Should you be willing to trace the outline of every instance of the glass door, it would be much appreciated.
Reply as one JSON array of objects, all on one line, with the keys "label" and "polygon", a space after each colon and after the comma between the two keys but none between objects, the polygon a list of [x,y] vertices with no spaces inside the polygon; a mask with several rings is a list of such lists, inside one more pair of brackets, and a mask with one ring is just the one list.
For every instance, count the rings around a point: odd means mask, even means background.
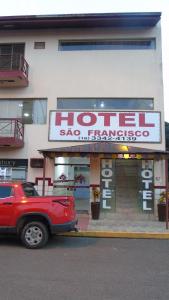
[{"label": "glass door", "polygon": [[90,190],[89,187],[89,166],[85,165],[80,165],[82,166],[74,166],[74,173],[75,183],[74,194],[73,192],[75,199],[76,209],[80,211],[88,211],[89,209]]},{"label": "glass door", "polygon": [[68,158],[60,157],[55,159],[55,171],[54,190],[54,194],[57,195],[70,195],[74,196],[75,200],[76,210],[82,212],[88,212],[89,210],[90,198],[90,188],[89,171],[90,169],[89,164],[89,160],[85,158],[77,158],[73,157]]}]

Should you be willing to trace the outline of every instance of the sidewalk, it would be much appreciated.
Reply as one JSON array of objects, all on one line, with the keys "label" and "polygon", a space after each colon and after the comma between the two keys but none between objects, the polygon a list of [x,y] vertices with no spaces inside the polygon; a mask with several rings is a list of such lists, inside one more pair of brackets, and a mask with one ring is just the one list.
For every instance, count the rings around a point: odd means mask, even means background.
[{"label": "sidewalk", "polygon": [[108,237],[131,238],[148,238],[165,239],[169,239],[169,230],[166,229],[166,222],[161,222],[154,220],[130,220],[124,219],[118,220],[116,217],[114,221],[112,218],[102,218],[98,220],[91,220],[89,214],[78,214],[78,232],[73,232],[65,234],[70,236],[97,237]]}]

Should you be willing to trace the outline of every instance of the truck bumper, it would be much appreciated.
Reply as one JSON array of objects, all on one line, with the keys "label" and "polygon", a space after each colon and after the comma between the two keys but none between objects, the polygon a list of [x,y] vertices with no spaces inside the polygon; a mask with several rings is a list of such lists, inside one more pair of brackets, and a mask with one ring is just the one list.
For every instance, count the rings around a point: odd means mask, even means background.
[{"label": "truck bumper", "polygon": [[62,224],[58,224],[54,225],[51,226],[51,233],[53,234],[62,233],[60,232],[65,232],[76,231],[76,226],[78,222],[78,220],[73,220],[73,221]]}]

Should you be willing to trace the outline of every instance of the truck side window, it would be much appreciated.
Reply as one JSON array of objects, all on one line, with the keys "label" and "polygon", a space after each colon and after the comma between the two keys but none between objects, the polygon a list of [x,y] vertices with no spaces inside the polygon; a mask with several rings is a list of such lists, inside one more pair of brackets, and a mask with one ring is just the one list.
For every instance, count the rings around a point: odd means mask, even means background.
[{"label": "truck side window", "polygon": [[10,186],[0,186],[0,199],[3,199],[9,197],[13,195],[13,188]]},{"label": "truck side window", "polygon": [[38,194],[33,185],[24,185],[23,183],[23,186],[24,192],[27,197],[36,196],[38,196]]}]

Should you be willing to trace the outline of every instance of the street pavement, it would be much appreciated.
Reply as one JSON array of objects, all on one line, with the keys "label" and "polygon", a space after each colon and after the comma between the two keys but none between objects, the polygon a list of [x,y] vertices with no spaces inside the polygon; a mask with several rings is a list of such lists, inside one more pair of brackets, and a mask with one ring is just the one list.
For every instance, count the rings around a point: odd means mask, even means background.
[{"label": "street pavement", "polygon": [[168,257],[169,249],[169,240],[139,239],[127,239],[72,237],[68,237],[58,236],[51,240],[45,248],[38,250],[30,250],[23,248],[19,241],[12,237],[0,237],[0,300],[75,300],[143,300],[165,300],[169,298],[169,278],[168,274],[169,266],[169,261]]}]

